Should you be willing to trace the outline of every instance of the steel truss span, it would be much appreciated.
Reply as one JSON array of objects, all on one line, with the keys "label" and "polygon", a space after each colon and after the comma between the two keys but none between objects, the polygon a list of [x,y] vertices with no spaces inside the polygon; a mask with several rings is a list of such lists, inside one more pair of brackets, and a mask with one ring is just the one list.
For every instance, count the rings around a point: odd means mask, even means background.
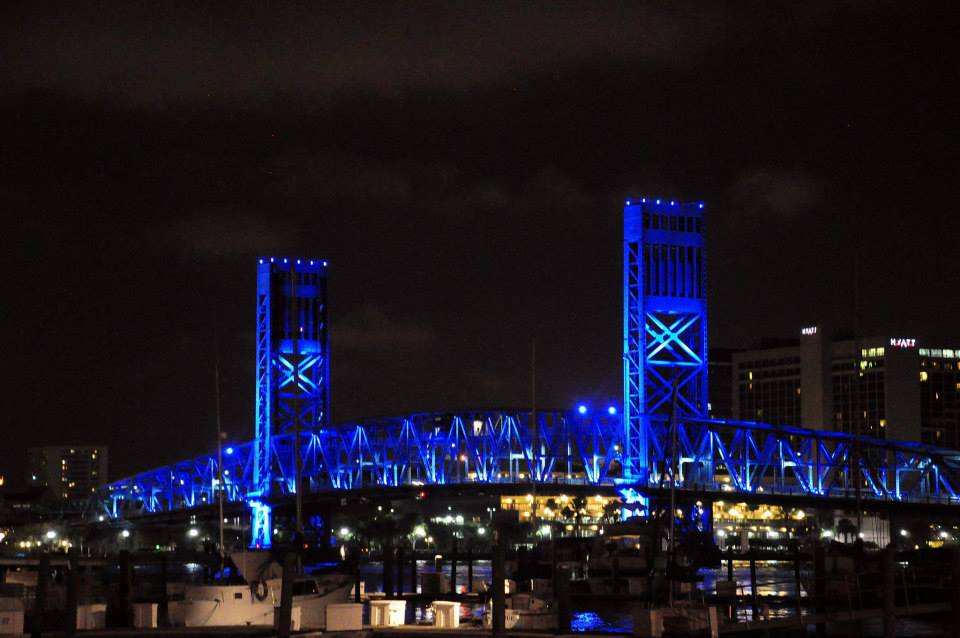
[{"label": "steel truss span", "polygon": [[[852,437],[848,434],[779,427],[758,423],[688,418],[678,419],[675,439],[668,416],[641,417],[649,469],[647,481],[637,482],[623,477],[623,427],[618,415],[554,411],[537,413],[539,438],[535,442],[529,412],[505,410],[476,410],[451,413],[422,413],[329,426],[301,434],[304,486],[311,494],[392,486],[501,483],[523,485],[535,481],[542,483],[616,486],[624,497],[625,509],[643,501],[645,490],[670,487],[670,469],[676,456],[676,488],[699,495],[745,493],[855,499],[858,495],[866,505],[876,501],[960,504],[960,453],[921,444]],[[214,503],[217,497],[217,455],[205,455],[110,483],[95,494],[96,514],[114,519],[186,510]],[[225,447],[223,490],[228,502],[249,502],[248,494],[254,482],[254,442]],[[270,444],[276,470],[264,503],[291,495],[295,489],[293,433],[275,434]]]}]

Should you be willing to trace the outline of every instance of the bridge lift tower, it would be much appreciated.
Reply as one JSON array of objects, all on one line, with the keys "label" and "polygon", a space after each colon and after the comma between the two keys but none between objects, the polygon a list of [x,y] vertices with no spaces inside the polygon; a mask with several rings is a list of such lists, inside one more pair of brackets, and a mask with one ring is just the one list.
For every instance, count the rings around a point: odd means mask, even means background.
[{"label": "bridge lift tower", "polygon": [[[277,491],[279,481],[286,482],[286,493],[299,492],[302,483],[300,479],[299,446],[302,435],[315,433],[329,421],[329,348],[327,310],[327,261],[284,258],[261,258],[257,267],[255,429],[252,482],[245,498],[251,510],[252,530],[251,547],[271,547],[272,517],[268,498]],[[293,455],[279,454],[272,448],[277,434],[292,434],[288,439],[295,448]],[[283,467],[279,458],[293,458],[295,467]]]},{"label": "bridge lift tower", "polygon": [[708,390],[706,270],[704,246],[703,203],[683,203],[669,200],[640,198],[626,201],[624,212],[623,283],[624,287],[623,348],[624,380],[624,477],[636,484],[637,489],[663,482],[665,473],[672,465],[672,450],[650,449],[672,439],[665,432],[653,432],[651,428],[671,427],[663,416],[706,417]]}]

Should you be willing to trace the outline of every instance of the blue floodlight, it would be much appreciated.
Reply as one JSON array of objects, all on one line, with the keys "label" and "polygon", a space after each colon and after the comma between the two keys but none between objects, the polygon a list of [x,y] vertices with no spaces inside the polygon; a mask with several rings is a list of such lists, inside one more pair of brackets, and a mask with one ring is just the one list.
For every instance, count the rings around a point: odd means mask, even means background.
[{"label": "blue floodlight", "polygon": [[583,415],[587,413],[587,406],[582,404],[578,406],[577,410],[579,414]]},{"label": "blue floodlight", "polygon": [[610,415],[614,415],[617,413],[617,409],[613,406],[609,406],[607,410],[608,414]]},{"label": "blue floodlight", "polygon": [[225,452],[227,455],[231,455],[234,453],[234,449],[232,446],[228,446],[225,450]]}]

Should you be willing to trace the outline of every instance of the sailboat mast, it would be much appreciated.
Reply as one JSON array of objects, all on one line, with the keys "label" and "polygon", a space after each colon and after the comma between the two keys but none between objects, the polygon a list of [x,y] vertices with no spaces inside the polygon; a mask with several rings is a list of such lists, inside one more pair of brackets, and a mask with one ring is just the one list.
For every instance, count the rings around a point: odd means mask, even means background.
[{"label": "sailboat mast", "polygon": [[215,366],[215,392],[216,414],[217,440],[217,454],[218,458],[217,463],[218,475],[217,479],[218,495],[218,519],[220,564],[222,571],[225,561],[224,534],[224,482],[223,463],[222,444],[224,436],[222,430],[220,400],[220,390],[219,361]]}]

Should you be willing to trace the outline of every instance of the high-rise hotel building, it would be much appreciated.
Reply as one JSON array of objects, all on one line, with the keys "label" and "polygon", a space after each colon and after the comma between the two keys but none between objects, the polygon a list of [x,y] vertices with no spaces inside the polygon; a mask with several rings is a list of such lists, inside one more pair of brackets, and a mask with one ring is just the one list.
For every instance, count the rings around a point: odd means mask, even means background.
[{"label": "high-rise hotel building", "polygon": [[951,448],[960,448],[960,348],[929,347],[913,338],[897,336],[834,340],[815,326],[802,328],[798,343],[783,346],[738,352],[733,355],[733,414],[737,419],[862,434],[881,438],[923,442]]}]

